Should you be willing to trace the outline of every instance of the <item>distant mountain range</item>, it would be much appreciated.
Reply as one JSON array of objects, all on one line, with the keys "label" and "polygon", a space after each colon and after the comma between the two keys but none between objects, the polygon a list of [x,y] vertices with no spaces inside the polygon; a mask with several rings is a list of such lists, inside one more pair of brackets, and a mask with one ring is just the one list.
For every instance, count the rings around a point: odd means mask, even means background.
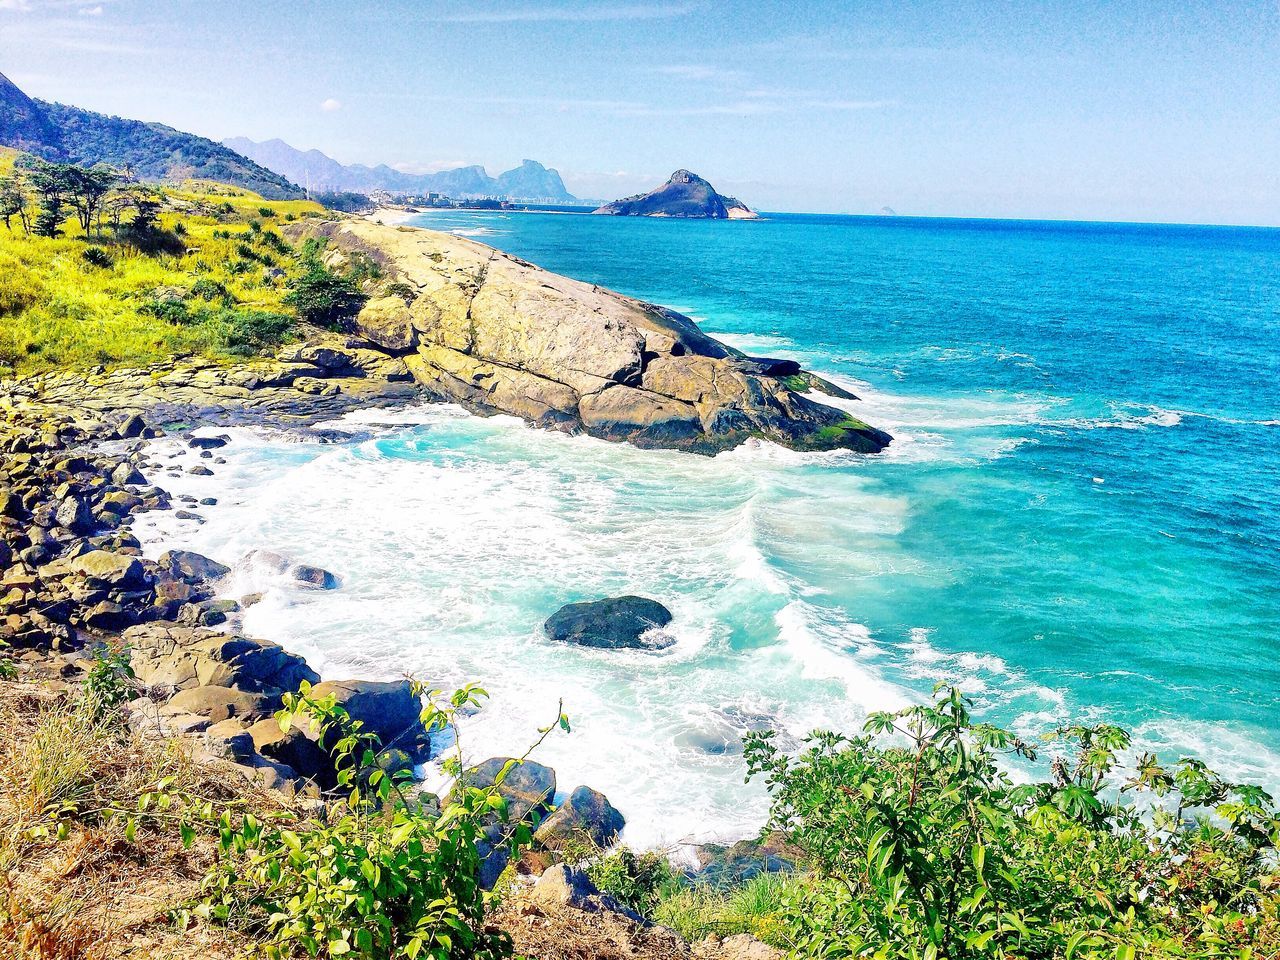
[{"label": "distant mountain range", "polygon": [[523,160],[521,166],[492,178],[482,166],[475,165],[426,174],[404,173],[384,164],[374,167],[358,164],[344,165],[318,150],[300,150],[279,139],[256,142],[244,137],[224,139],[223,144],[257,163],[315,191],[349,191],[363,193],[386,191],[391,193],[417,195],[439,193],[455,198],[504,197],[514,200],[574,203],[578,199],[567,191],[558,172],[532,160]]},{"label": "distant mountain range", "polygon": [[688,170],[681,169],[674,172],[667,182],[649,192],[615,201],[596,209],[592,213],[605,215],[714,219],[758,219],[758,215],[736,198],[719,194],[709,182]]},{"label": "distant mountain range", "polygon": [[74,107],[32,99],[0,73],[0,145],[14,147],[54,161],[88,165],[103,163],[129,170],[142,181],[178,181],[189,178],[207,179],[250,189],[269,199],[301,198],[305,192],[287,178],[214,141],[160,124],[120,118]]}]

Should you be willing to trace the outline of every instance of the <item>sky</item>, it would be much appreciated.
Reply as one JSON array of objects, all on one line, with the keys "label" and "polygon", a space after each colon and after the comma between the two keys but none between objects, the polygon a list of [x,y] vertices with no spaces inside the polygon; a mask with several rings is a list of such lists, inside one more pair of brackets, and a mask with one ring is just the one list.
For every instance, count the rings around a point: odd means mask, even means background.
[{"label": "sky", "polygon": [[386,163],[417,172],[479,162],[493,175],[529,156],[559,170],[572,193],[607,200],[651,188],[682,166],[762,210],[952,216],[1280,224],[1280,0],[1106,2],[1102,0],[759,2],[743,0],[520,0],[419,0],[268,2],[249,0],[0,0],[0,70],[32,96],[173,126],[212,137],[282,138],[298,148],[318,148],[341,162]]}]

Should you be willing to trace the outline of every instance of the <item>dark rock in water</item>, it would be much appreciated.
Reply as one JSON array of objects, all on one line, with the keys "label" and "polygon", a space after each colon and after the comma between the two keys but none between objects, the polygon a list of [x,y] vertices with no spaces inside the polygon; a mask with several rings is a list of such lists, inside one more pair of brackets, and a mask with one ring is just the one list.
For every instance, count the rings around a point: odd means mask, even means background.
[{"label": "dark rock in water", "polygon": [[188,438],[187,443],[190,448],[204,451],[208,451],[226,446],[230,441],[230,436],[223,434],[208,437],[194,436]]},{"label": "dark rock in water", "polygon": [[138,415],[131,415],[124,420],[118,428],[116,432],[117,437],[121,439],[133,439],[142,436],[147,430],[147,426],[144,420]]},{"label": "dark rock in water", "polygon": [[575,841],[602,849],[607,848],[616,838],[625,825],[625,818],[608,800],[606,796],[586,786],[578,786],[569,796],[540,826],[534,837],[536,843],[546,850],[557,850]]},{"label": "dark rock in water", "polygon": [[606,649],[635,648],[643,649],[671,645],[646,642],[642,637],[648,630],[664,627],[672,621],[672,615],[666,607],[656,601],[635,595],[565,605],[544,623],[544,632],[553,640]]},{"label": "dark rock in water", "polygon": [[188,468],[187,473],[191,475],[202,476],[212,476],[214,471],[202,465],[196,465]]},{"label": "dark rock in water", "polygon": [[745,357],[735,362],[736,368],[743,372],[772,377],[782,377],[791,376],[801,373],[802,369],[800,364],[793,360],[759,357]]},{"label": "dark rock in water", "polygon": [[169,570],[173,576],[189,583],[196,583],[219,579],[231,572],[229,567],[193,551],[181,550],[169,550],[160,556],[158,563]]},{"label": "dark rock in water", "polygon": [[252,550],[241,560],[241,564],[266,570],[279,575],[286,575],[299,582],[309,584],[326,589],[337,589],[340,585],[340,580],[335,574],[315,566],[297,563],[273,551],[263,550]]},{"label": "dark rock in water", "polygon": [[385,682],[358,680],[325,681],[313,687],[312,695],[319,698],[333,695],[337,705],[346,710],[351,719],[362,722],[364,732],[375,734],[383,748],[397,748],[413,759],[426,759],[430,746],[428,734],[420,719],[422,703],[414,693],[408,680]]}]

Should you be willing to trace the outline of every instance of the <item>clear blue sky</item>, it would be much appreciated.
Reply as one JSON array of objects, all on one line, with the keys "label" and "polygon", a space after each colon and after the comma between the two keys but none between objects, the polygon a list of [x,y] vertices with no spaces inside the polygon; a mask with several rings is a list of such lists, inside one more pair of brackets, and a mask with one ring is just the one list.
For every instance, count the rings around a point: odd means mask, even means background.
[{"label": "clear blue sky", "polygon": [[685,166],[760,209],[872,213],[886,206],[904,214],[1280,224],[1280,0],[1197,2],[866,2],[789,3],[680,0],[379,2],[216,0],[0,0],[0,69],[34,96],[169,124],[216,138],[239,134],[317,148],[344,162],[386,162],[415,170],[482,162],[493,174],[530,156],[558,168],[575,194],[610,198],[647,188]]}]

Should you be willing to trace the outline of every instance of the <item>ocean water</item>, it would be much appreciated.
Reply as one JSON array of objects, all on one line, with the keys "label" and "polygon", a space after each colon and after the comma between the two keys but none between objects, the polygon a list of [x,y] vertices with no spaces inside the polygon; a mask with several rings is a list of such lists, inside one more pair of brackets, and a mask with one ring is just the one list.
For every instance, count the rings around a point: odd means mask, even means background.
[{"label": "ocean water", "polygon": [[[308,592],[241,569],[234,590],[267,589],[244,626],[306,654],[326,677],[416,675],[444,686],[475,679],[492,693],[492,706],[462,723],[463,746],[475,758],[518,751],[563,703],[575,726],[541,750],[567,790],[583,782],[605,791],[628,817],[627,839],[642,845],[742,836],[760,826],[767,805],[758,785],[745,786],[737,741],[744,730],[773,725],[793,741],[818,725],[854,730],[868,711],[920,700],[941,680],[971,692],[983,717],[1031,735],[1070,721],[1107,719],[1128,726],[1141,746],[1171,757],[1194,752],[1231,775],[1280,789],[1280,230],[796,216],[726,223],[446,211],[423,215],[419,224],[479,239],[548,268],[688,312],[709,332],[751,353],[797,358],[861,396],[847,407],[897,438],[884,455],[798,454],[760,443],[709,459],[536,431],[510,418],[478,418],[438,404],[346,417],[351,442],[319,445],[264,431],[237,430],[215,477],[157,478],[172,489],[220,499],[199,524],[157,514],[141,526],[152,553],[179,542],[229,561],[262,546],[332,569],[344,582],[337,592]],[[597,652],[547,643],[539,624],[562,603],[627,592],[655,597],[673,609],[675,645],[664,652]]]}]

